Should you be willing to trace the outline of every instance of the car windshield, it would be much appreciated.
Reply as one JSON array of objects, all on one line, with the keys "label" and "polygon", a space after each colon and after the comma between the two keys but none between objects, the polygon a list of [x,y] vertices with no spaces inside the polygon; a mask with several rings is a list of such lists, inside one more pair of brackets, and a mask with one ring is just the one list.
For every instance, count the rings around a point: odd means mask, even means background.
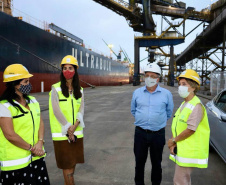
[{"label": "car windshield", "polygon": [[222,94],[218,96],[220,97],[217,97],[214,103],[216,106],[216,107],[220,109],[221,111],[226,112],[226,91],[222,92],[224,93],[220,93]]}]

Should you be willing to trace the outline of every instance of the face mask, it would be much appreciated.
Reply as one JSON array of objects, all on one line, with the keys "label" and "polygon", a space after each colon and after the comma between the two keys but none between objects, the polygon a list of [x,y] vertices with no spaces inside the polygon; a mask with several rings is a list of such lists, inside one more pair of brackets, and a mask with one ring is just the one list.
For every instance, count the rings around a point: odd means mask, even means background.
[{"label": "face mask", "polygon": [[178,92],[180,96],[180,97],[184,98],[189,97],[187,96],[191,93],[189,92],[188,91],[188,87],[186,86],[179,86],[178,91]]},{"label": "face mask", "polygon": [[152,87],[156,85],[157,83],[157,79],[154,79],[150,77],[146,77],[145,80],[145,85],[148,87]]},{"label": "face mask", "polygon": [[28,95],[30,92],[32,88],[32,85],[29,83],[28,85],[23,85],[21,83],[21,87],[20,85],[19,91],[23,94]]},{"label": "face mask", "polygon": [[66,79],[70,79],[73,78],[73,77],[75,73],[75,71],[71,72],[68,70],[64,71],[63,70],[63,74]]}]

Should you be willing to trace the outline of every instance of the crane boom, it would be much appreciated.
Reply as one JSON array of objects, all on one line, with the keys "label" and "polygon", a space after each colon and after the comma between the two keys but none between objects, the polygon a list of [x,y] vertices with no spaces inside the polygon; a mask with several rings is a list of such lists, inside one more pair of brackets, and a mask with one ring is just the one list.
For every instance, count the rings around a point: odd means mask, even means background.
[{"label": "crane boom", "polygon": [[111,49],[113,48],[110,48],[108,44],[102,39],[103,41],[107,46],[113,54],[117,57],[119,56]]}]

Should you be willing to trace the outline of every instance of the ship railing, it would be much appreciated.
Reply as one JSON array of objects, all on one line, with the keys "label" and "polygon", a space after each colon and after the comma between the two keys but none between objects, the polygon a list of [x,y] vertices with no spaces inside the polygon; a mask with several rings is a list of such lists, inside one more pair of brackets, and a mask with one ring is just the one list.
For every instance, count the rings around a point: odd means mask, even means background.
[{"label": "ship railing", "polygon": [[96,53],[100,54],[100,55],[104,56],[104,53],[101,51],[89,45],[86,46],[84,43],[83,47],[87,48],[88,50],[93,51]]},{"label": "ship railing", "polygon": [[89,50],[99,54],[102,56],[106,57],[110,59],[114,60],[116,60],[112,58],[114,57],[108,55],[101,51],[97,49],[96,48],[89,45],[82,44],[84,45],[82,46]]},{"label": "ship railing", "polygon": [[[49,28],[49,23],[48,23],[45,21],[41,21],[21,11],[17,9],[12,6],[13,16],[16,17],[21,20],[30,24],[46,31],[52,34],[62,38],[62,35],[59,33]],[[101,55],[106,57],[110,58],[110,56],[106,55],[102,52],[99,50],[94,48],[89,45],[85,46],[85,44],[82,45],[82,46]],[[72,39],[64,37],[66,39],[74,43],[78,44],[77,42]],[[0,0],[0,4],[1,2],[1,0]]]},{"label": "ship railing", "polygon": [[19,19],[30,24],[35,26],[41,29],[48,30],[48,23],[44,21],[41,21],[21,11],[17,9],[12,6],[12,10],[13,14],[14,17],[18,17],[18,19]]}]

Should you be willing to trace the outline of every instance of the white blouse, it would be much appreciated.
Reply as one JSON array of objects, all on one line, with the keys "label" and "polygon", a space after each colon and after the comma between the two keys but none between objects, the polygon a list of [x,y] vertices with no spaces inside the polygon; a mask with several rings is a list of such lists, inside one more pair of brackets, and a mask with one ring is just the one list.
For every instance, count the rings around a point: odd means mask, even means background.
[{"label": "white blouse", "polygon": [[11,119],[12,116],[10,111],[7,107],[2,104],[0,104],[0,117],[10,117]]}]

